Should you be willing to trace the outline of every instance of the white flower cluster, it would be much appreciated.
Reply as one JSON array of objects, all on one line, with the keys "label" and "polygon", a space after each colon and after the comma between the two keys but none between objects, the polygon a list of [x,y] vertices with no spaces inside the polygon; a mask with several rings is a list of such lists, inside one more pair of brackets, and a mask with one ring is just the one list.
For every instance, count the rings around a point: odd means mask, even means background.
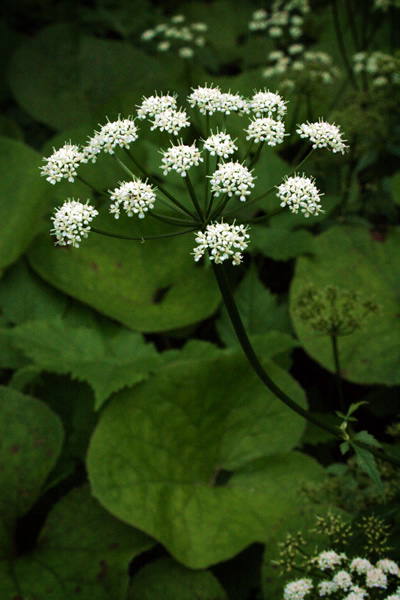
[{"label": "white flower cluster", "polygon": [[304,85],[315,89],[315,87],[321,85],[330,85],[339,77],[340,71],[333,63],[332,59],[327,53],[320,51],[306,51],[303,45],[296,43],[287,47],[286,51],[278,50],[271,51],[267,57],[272,65],[263,70],[263,77],[268,78],[272,77],[281,79],[279,87],[286,92],[288,92],[298,89],[304,89]]},{"label": "white flower cluster", "polygon": [[222,193],[226,193],[230,196],[237,195],[241,201],[245,201],[247,195],[250,195],[251,191],[249,188],[253,188],[255,178],[249,170],[248,168],[238,162],[230,162],[221,164],[211,177],[211,188],[217,197]]},{"label": "white flower cluster", "polygon": [[248,244],[246,240],[250,238],[247,232],[247,228],[243,225],[235,225],[221,222],[223,223],[212,223],[207,225],[206,230],[197,232],[196,236],[196,241],[199,245],[194,249],[194,258],[196,262],[208,251],[211,260],[218,264],[232,258],[232,265],[239,265],[243,259],[241,252],[247,248]]},{"label": "white flower cluster", "polygon": [[285,134],[285,127],[283,122],[279,120],[277,121],[270,117],[258,118],[253,120],[246,131],[248,135],[246,137],[247,140],[254,139],[257,143],[266,141],[268,145],[273,146],[283,142]]},{"label": "white flower cluster", "polygon": [[138,107],[137,115],[139,119],[144,119],[147,117],[154,117],[158,114],[173,109],[177,109],[177,104],[176,95],[172,96],[169,94],[158,96],[157,94],[149,97],[143,97],[143,101]]},{"label": "white flower cluster", "polygon": [[371,81],[374,86],[377,87],[385,86],[389,84],[400,84],[400,60],[394,56],[378,51],[370,53],[362,52],[353,55],[353,69],[355,73],[365,72],[371,77]]},{"label": "white flower cluster", "polygon": [[161,131],[165,131],[172,134],[177,135],[183,127],[191,126],[186,113],[183,109],[178,111],[176,110],[169,109],[164,111],[156,113],[152,122],[153,124],[150,130],[158,129]]},{"label": "white flower cluster", "polygon": [[281,202],[280,205],[283,207],[287,206],[294,213],[298,213],[299,209],[307,218],[311,215],[317,215],[323,211],[320,202],[320,196],[321,194],[315,185],[313,179],[306,177],[303,173],[303,176],[295,175],[291,177],[286,177],[283,183],[277,186],[278,191],[277,195]]},{"label": "white flower cluster", "polygon": [[131,143],[135,141],[138,137],[137,128],[132,118],[122,119],[118,118],[118,120],[113,122],[108,122],[106,125],[102,126],[100,131],[95,133],[93,137],[89,139],[89,142],[83,150],[86,162],[90,160],[96,163],[97,155],[102,151],[111,154],[115,153],[115,148],[118,146],[122,148],[129,148]]},{"label": "white flower cluster", "polygon": [[53,148],[54,152],[49,158],[43,158],[48,163],[41,167],[42,176],[46,176],[46,180],[53,184],[60,181],[65,178],[72,183],[77,175],[77,168],[81,162],[83,162],[85,158],[84,153],[79,148],[79,147],[70,143],[65,145],[57,151]]},{"label": "white flower cluster", "polygon": [[85,205],[78,200],[68,199],[61,208],[57,209],[54,217],[51,217],[54,227],[51,231],[57,238],[56,244],[63,246],[71,245],[78,248],[82,238],[86,238],[90,229],[89,223],[98,215],[98,211],[87,203]]},{"label": "white flower cluster", "polygon": [[157,51],[164,52],[175,49],[180,57],[186,59],[192,58],[194,54],[194,47],[201,47],[206,44],[206,40],[204,36],[208,29],[207,24],[200,22],[187,24],[186,19],[184,15],[175,15],[170,19],[169,23],[161,23],[152,29],[148,29],[142,33],[141,38],[142,42],[156,42]]},{"label": "white flower cluster", "polygon": [[154,204],[156,197],[154,188],[146,183],[139,180],[136,181],[124,182],[120,187],[115,189],[111,194],[110,198],[113,202],[110,207],[110,213],[114,214],[115,218],[119,219],[121,205],[126,212],[128,217],[138,214],[138,218],[144,218],[146,212],[150,209],[154,208]]},{"label": "white flower cluster", "polygon": [[304,20],[303,16],[310,11],[309,0],[274,0],[270,13],[263,9],[259,9],[253,13],[252,19],[249,23],[249,29],[254,32],[265,31],[272,38],[280,38],[286,35],[290,38],[297,39],[301,36],[303,32],[302,28]]},{"label": "white flower cluster", "polygon": [[247,100],[239,94],[223,93],[219,87],[208,87],[206,86],[193,89],[193,92],[188,96],[188,101],[192,108],[197,107],[201,114],[207,114],[211,115],[215,112],[221,112],[228,115],[234,112],[241,114],[249,111]]},{"label": "white flower cluster", "polygon": [[[378,595],[383,600],[400,600],[400,568],[394,561],[387,559],[379,560],[375,566],[367,559],[359,557],[350,560],[343,554],[337,554],[333,549],[321,553],[315,557],[314,562],[322,572],[331,571],[332,579],[318,580],[320,582],[315,586],[310,578],[293,581],[286,585],[283,594],[284,600],[304,600],[312,590],[320,597],[334,596],[335,600],[374,600],[377,596],[373,593],[377,590],[387,590],[388,595]],[[311,598],[316,598],[315,593]]]},{"label": "white flower cluster", "polygon": [[204,142],[204,149],[208,150],[212,156],[218,156],[223,158],[227,158],[239,148],[234,144],[234,142],[228,133],[217,133],[209,136]]},{"label": "white flower cluster", "polygon": [[284,117],[287,111],[286,103],[279,94],[270,92],[271,91],[263,89],[265,91],[260,91],[255,93],[249,103],[250,109],[254,112],[256,117],[276,117],[280,119]]},{"label": "white flower cluster", "polygon": [[163,155],[162,162],[163,173],[165,177],[169,171],[174,170],[183,177],[186,177],[188,169],[192,166],[197,166],[203,159],[200,154],[200,152],[194,142],[191,146],[185,145],[181,142],[177,145],[172,145],[167,151],[162,151]]},{"label": "white flower cluster", "polygon": [[331,150],[335,153],[340,152],[344,154],[347,149],[347,147],[341,137],[341,134],[338,127],[321,120],[319,122],[311,123],[304,123],[298,126],[297,132],[301,138],[308,138],[312,143],[314,148],[326,148]]}]

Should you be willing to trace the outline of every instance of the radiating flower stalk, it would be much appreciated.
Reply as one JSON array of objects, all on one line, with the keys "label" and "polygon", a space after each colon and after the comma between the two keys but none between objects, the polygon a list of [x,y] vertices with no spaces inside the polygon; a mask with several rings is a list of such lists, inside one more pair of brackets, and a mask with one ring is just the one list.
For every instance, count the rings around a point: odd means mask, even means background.
[{"label": "radiating flower stalk", "polygon": [[[192,253],[195,261],[210,259],[223,298],[239,341],[251,366],[266,386],[289,407],[303,417],[342,439],[339,429],[326,424],[300,406],[273,382],[260,363],[248,338],[233,297],[224,263],[228,260],[239,266],[250,241],[250,226],[252,219],[240,219],[240,212],[267,196],[276,193],[278,210],[286,208],[307,218],[313,217],[323,212],[320,193],[313,179],[299,172],[304,160],[276,186],[255,195],[257,161],[265,146],[275,147],[284,141],[286,104],[279,94],[264,90],[255,92],[252,98],[245,98],[239,94],[225,93],[213,85],[195,88],[187,99],[191,111],[199,113],[196,123],[204,120],[204,137],[194,141],[187,133],[191,123],[188,111],[178,106],[176,95],[156,95],[144,98],[137,111],[137,116],[106,123],[81,147],[70,142],[46,159],[41,173],[52,185],[64,179],[72,183],[75,178],[85,181],[77,172],[84,163],[95,163],[100,153],[105,153],[115,160],[128,180],[122,181],[114,189],[100,192],[108,199],[110,212],[117,220],[123,212],[127,217],[154,218],[176,228],[174,232],[145,237],[123,236],[95,228],[91,224],[98,214],[97,208],[71,197],[54,213],[52,233],[58,245],[78,247],[90,231],[107,236],[142,241],[194,232],[196,245]],[[160,171],[166,179],[172,171],[181,177],[191,202],[189,206],[178,201],[163,183],[143,166],[133,150],[139,135],[138,121],[149,120],[151,130],[161,130],[170,136],[170,146],[160,150]],[[298,134],[310,142],[310,154],[320,148],[343,154],[348,149],[337,126],[321,121],[298,125]],[[220,125],[228,122],[231,114],[243,116],[243,140],[232,139],[227,128]],[[392,461],[382,450],[363,445],[380,458]],[[195,170],[200,171],[204,184],[194,185],[192,175]]]}]

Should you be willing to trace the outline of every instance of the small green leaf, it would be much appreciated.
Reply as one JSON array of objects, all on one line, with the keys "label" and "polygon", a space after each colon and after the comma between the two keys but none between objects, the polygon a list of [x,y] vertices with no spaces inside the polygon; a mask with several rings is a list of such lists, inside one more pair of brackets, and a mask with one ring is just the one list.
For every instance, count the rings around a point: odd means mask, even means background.
[{"label": "small green leaf", "polygon": [[381,478],[377,467],[375,458],[372,453],[350,442],[350,443],[356,454],[357,462],[359,466],[372,480],[375,483],[384,499],[386,498],[384,490],[382,484]]}]

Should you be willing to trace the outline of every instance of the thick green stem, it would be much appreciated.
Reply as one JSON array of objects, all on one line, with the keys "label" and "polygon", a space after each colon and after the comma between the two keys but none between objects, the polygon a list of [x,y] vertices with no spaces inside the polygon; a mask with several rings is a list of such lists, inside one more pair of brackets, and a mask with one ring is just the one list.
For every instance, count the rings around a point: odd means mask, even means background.
[{"label": "thick green stem", "polygon": [[343,390],[342,381],[340,370],[340,365],[338,347],[338,339],[337,335],[331,334],[332,349],[333,353],[335,368],[335,373],[336,387],[338,395],[340,409],[345,415],[347,411]]},{"label": "thick green stem", "polygon": [[[339,440],[343,441],[343,437],[338,427],[331,426],[321,421],[318,417],[304,409],[293,400],[282,390],[278,387],[265,371],[255,353],[243,324],[232,293],[226,273],[224,265],[220,264],[216,265],[213,260],[211,261],[221,294],[239,342],[252,368],[267,388],[288,407],[311,423],[330,433]],[[400,460],[392,456],[387,455],[384,451],[364,443],[356,439],[352,439],[353,444],[368,451],[376,457],[394,465],[400,467]]]}]

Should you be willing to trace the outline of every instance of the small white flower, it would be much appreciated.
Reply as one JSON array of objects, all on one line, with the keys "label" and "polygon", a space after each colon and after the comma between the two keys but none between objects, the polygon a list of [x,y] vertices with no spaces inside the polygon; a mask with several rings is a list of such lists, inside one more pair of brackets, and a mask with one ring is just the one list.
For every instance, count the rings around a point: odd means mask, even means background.
[{"label": "small white flower", "polygon": [[386,600],[400,600],[400,590],[398,590],[397,593],[393,594],[392,594],[385,599]]},{"label": "small white flower", "polygon": [[138,119],[144,119],[147,117],[155,117],[159,113],[165,112],[167,110],[176,109],[177,105],[176,96],[172,96],[168,94],[159,96],[157,95],[148,97],[144,97],[142,103],[138,108]]},{"label": "small white flower", "polygon": [[167,40],[166,40],[159,42],[157,45],[157,50],[160,52],[164,52],[168,51],[171,47],[171,43]]},{"label": "small white flower", "polygon": [[352,585],[352,580],[350,574],[343,570],[336,573],[333,578],[333,582],[337,584],[338,587],[346,591],[350,589]]},{"label": "small white flower", "polygon": [[329,550],[321,552],[316,558],[315,561],[318,565],[321,570],[332,569],[335,565],[340,565],[345,558],[346,558],[344,554],[337,554],[335,551]]},{"label": "small white flower", "polygon": [[400,577],[400,569],[397,563],[389,559],[381,559],[376,563],[376,567],[380,568],[381,569],[386,573],[388,573]]},{"label": "small white flower", "polygon": [[194,52],[192,48],[188,47],[181,47],[178,51],[178,53],[181,58],[188,59],[193,57],[194,56]]},{"label": "small white flower", "polygon": [[279,94],[264,90],[265,91],[260,91],[254,94],[252,98],[249,102],[250,109],[254,112],[256,117],[276,117],[281,118],[286,114],[287,110],[286,104]]},{"label": "small white flower", "polygon": [[300,125],[297,131],[301,138],[309,138],[313,144],[313,148],[325,148],[330,149],[335,153],[340,151],[343,155],[347,148],[347,147],[341,137],[341,134],[338,127],[333,124],[330,124],[320,120],[319,122],[311,123],[307,122]]},{"label": "small white flower", "polygon": [[47,164],[41,167],[41,175],[46,176],[46,180],[53,184],[60,181],[65,177],[69,182],[73,182],[77,174],[77,168],[81,162],[84,162],[84,155],[77,145],[65,144],[63,147],[56,151],[48,158],[44,158],[43,160],[47,161]]},{"label": "small white flower", "polygon": [[318,584],[318,591],[320,596],[322,597],[333,594],[338,589],[338,585],[335,583],[331,581],[323,581]]},{"label": "small white flower", "polygon": [[311,579],[300,579],[290,583],[285,586],[284,591],[284,600],[303,600],[309,592],[313,589],[313,585]]},{"label": "small white flower", "polygon": [[197,106],[201,114],[208,114],[212,115],[216,111],[220,110],[220,101],[222,94],[221,90],[217,87],[206,87],[199,87],[193,90],[193,92],[188,96],[188,101],[193,109],[196,105]]},{"label": "small white flower", "polygon": [[357,557],[351,561],[350,565],[350,569],[351,571],[355,571],[359,574],[365,574],[368,570],[372,568],[372,565],[369,560],[364,558],[358,557]]},{"label": "small white flower", "polygon": [[217,110],[227,115],[233,112],[240,112],[238,113],[248,112],[248,103],[240,94],[222,93],[221,94],[218,100],[218,106]]},{"label": "small white flower", "polygon": [[222,193],[226,193],[230,196],[234,195],[239,196],[241,201],[246,201],[246,196],[251,194],[250,188],[254,188],[254,177],[247,168],[238,162],[230,162],[221,164],[211,177],[211,188],[217,197]]},{"label": "small white flower", "polygon": [[173,145],[166,151],[162,151],[163,155],[162,162],[162,167],[165,171],[163,173],[165,177],[169,171],[174,170],[183,177],[185,177],[189,168],[194,165],[197,166],[203,159],[200,154],[200,152],[197,148],[194,143],[191,146],[185,145],[182,142],[178,145]]},{"label": "small white flower", "polygon": [[181,14],[179,14],[172,17],[171,18],[171,22],[174,24],[180,24],[184,22],[185,22],[185,16]]},{"label": "small white flower", "polygon": [[196,22],[198,23],[192,23],[190,26],[192,30],[199,33],[203,33],[207,31],[208,30],[208,26],[206,23],[200,22]]},{"label": "small white flower", "polygon": [[126,182],[122,183],[120,187],[115,189],[111,194],[110,198],[113,202],[110,207],[110,213],[114,214],[116,219],[119,218],[121,204],[129,217],[130,217],[137,213],[139,218],[144,218],[146,212],[150,209],[154,208],[154,204],[156,197],[154,188],[146,183],[136,180],[137,181]]},{"label": "small white flower", "polygon": [[293,44],[292,45],[288,47],[288,53],[293,56],[293,55],[300,54],[304,51],[304,45],[302,44],[297,44]]},{"label": "small white flower", "polygon": [[247,140],[254,139],[257,143],[261,141],[266,141],[268,145],[273,146],[283,142],[285,134],[285,127],[283,122],[279,120],[277,121],[270,117],[266,117],[264,118],[257,118],[251,121],[249,127],[246,131],[248,135],[246,137]]},{"label": "small white flower", "polygon": [[381,568],[372,568],[367,571],[366,576],[366,586],[371,587],[386,588],[388,583],[386,574],[384,572]]},{"label": "small white flower", "polygon": [[68,199],[61,208],[57,209],[54,217],[51,217],[54,227],[51,231],[57,238],[56,245],[66,246],[71,245],[78,248],[82,238],[86,238],[90,229],[89,223],[98,215],[98,211],[87,203],[88,201],[84,204],[73,199]]},{"label": "small white flower", "polygon": [[153,40],[157,33],[156,31],[152,29],[149,29],[142,32],[141,37],[142,41],[148,41]]},{"label": "small white flower", "polygon": [[114,122],[108,122],[106,125],[102,126],[100,131],[95,133],[93,137],[89,139],[87,146],[83,150],[86,162],[90,160],[95,163],[98,154],[102,151],[113,154],[117,146],[124,148],[129,148],[131,143],[135,141],[138,137],[137,128],[133,119],[130,118],[121,120],[120,118]]},{"label": "small white flower", "polygon": [[268,32],[271,38],[278,38],[282,36],[283,34],[283,30],[281,27],[275,26],[273,26],[269,28]]},{"label": "small white flower", "polygon": [[238,225],[223,223],[212,223],[207,225],[206,230],[197,232],[196,236],[196,241],[199,245],[193,250],[194,258],[196,262],[204,255],[206,251],[209,251],[210,260],[212,260],[217,264],[224,262],[225,260],[232,259],[232,265],[239,265],[242,261],[243,257],[241,253],[247,248],[248,244],[246,240],[250,238],[247,232],[248,227],[242,225]]},{"label": "small white flower", "polygon": [[157,112],[152,122],[153,124],[150,130],[158,129],[161,131],[166,131],[175,135],[177,135],[183,127],[188,127],[190,124],[188,117],[185,111],[181,110],[177,111],[173,109],[169,109],[162,112]]},{"label": "small white flower", "polygon": [[228,158],[232,154],[238,149],[234,142],[229,134],[223,133],[218,133],[210,136],[204,141],[204,149],[208,150],[212,156],[216,155],[223,158]]},{"label": "small white flower", "polygon": [[291,177],[286,177],[283,183],[277,186],[278,191],[277,195],[281,202],[282,207],[287,206],[294,213],[303,212],[305,217],[312,215],[318,215],[322,210],[320,199],[321,194],[315,185],[313,179],[306,177],[303,173],[303,176],[295,175]]}]

